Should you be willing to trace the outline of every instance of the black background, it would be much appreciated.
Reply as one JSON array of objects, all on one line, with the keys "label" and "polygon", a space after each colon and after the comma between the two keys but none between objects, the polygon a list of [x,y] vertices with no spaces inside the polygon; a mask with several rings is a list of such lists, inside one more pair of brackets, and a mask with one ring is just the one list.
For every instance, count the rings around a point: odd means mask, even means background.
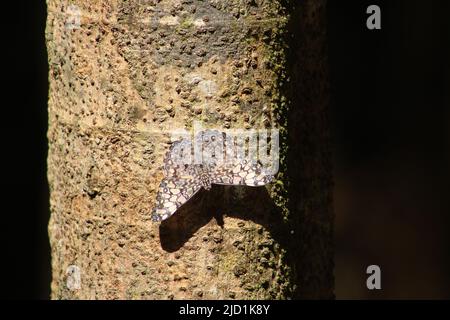
[{"label": "black background", "polygon": [[[332,91],[332,110],[335,163],[336,259],[336,293],[338,298],[450,298],[450,237],[448,231],[450,224],[449,188],[450,112],[450,1],[412,1],[408,0],[382,1],[345,1],[329,0],[328,10],[329,55]],[[365,267],[372,264],[380,265],[382,272],[382,291],[367,291]],[[366,28],[366,8],[371,4],[380,5],[382,12],[382,29],[373,31]]]},{"label": "black background", "polygon": [[[328,9],[329,54],[332,97],[331,109],[335,163],[336,257],[336,298],[450,298],[449,226],[448,183],[449,179],[450,59],[450,1],[373,1],[329,0]],[[49,212],[48,188],[46,178],[47,130],[47,60],[44,40],[46,9],[44,1],[4,3],[1,33],[2,51],[2,155],[3,164],[1,234],[1,297],[10,299],[25,298],[48,299],[50,292],[50,258],[47,231]],[[365,287],[365,267],[370,264],[379,264],[384,272],[381,292],[369,292]],[[375,3],[382,8],[382,30],[369,31],[366,27],[366,7]]]}]

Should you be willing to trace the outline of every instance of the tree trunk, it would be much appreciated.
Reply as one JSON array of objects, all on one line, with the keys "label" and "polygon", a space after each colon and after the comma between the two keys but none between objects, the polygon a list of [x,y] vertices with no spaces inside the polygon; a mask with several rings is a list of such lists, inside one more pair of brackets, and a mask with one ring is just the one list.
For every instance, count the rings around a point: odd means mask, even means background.
[{"label": "tree trunk", "polygon": [[[52,299],[248,299],[333,298],[332,187],[328,131],[328,91],[325,38],[325,0],[290,1],[286,0],[123,0],[69,1],[47,0],[48,14],[46,34],[50,68],[48,177],[51,191],[51,215],[49,229],[52,252]],[[170,132],[174,129],[191,129],[194,121],[200,121],[205,128],[278,128],[280,132],[280,170],[274,181],[265,187],[214,186],[211,191],[201,191],[172,217],[160,224],[151,222],[150,215],[161,179],[163,159],[170,145]]]}]

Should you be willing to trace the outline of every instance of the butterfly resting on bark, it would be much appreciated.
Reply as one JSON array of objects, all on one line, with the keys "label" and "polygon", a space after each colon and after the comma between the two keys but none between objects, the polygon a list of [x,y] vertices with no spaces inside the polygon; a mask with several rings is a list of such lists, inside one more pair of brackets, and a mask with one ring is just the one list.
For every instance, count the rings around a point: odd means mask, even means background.
[{"label": "butterfly resting on bark", "polygon": [[[211,190],[212,184],[229,185],[263,186],[271,182],[273,178],[272,172],[267,169],[258,161],[244,156],[241,148],[234,142],[234,138],[216,130],[206,130],[198,133],[192,142],[188,139],[180,139],[172,144],[164,159],[164,177],[160,184],[156,199],[156,204],[152,212],[152,220],[156,222],[165,220],[171,216],[201,189]],[[194,143],[197,148],[195,152]]]}]

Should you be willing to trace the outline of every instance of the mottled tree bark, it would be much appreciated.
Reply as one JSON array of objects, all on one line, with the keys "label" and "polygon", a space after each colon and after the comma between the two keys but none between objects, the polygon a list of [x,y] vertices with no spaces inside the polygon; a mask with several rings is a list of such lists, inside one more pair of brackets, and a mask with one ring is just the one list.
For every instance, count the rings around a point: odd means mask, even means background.
[{"label": "mottled tree bark", "polygon": [[[332,191],[328,130],[328,96],[325,39],[325,1],[253,0],[76,0],[68,1],[48,0],[48,17],[46,34],[50,66],[48,178],[51,190],[51,215],[49,229],[52,252],[52,299],[244,299],[333,298]],[[170,133],[174,128],[190,129],[196,119],[206,128],[280,128],[280,172],[269,186],[256,188],[216,186],[209,192],[201,191],[171,218],[160,225],[149,221],[162,173],[163,156],[170,145]],[[74,285],[74,269],[80,272],[80,286]]]}]

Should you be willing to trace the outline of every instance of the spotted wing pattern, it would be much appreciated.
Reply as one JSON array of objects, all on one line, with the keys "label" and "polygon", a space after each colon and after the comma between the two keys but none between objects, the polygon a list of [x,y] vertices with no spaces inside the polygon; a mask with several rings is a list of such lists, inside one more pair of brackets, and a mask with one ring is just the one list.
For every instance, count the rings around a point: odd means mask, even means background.
[{"label": "spotted wing pattern", "polygon": [[185,203],[201,189],[201,181],[195,169],[191,166],[175,161],[181,159],[184,153],[185,156],[191,153],[191,146],[188,140],[181,140],[173,143],[168,153],[166,154],[164,168],[164,178],[161,182],[157,193],[156,204],[152,212],[152,220],[156,222],[164,220],[173,215],[178,208]]},{"label": "spotted wing pattern", "polygon": [[262,186],[263,186],[269,183],[273,180],[273,176],[267,172],[265,168],[259,162],[255,161],[251,161],[239,159],[233,163],[218,167],[216,169],[212,174],[212,178],[211,180],[213,184],[230,185]]},{"label": "spotted wing pattern", "polygon": [[156,205],[152,213],[152,220],[156,222],[164,220],[173,215],[178,208],[185,203],[200,190],[201,186],[195,179],[194,177],[184,178],[171,177],[169,178],[165,178],[160,184],[156,201]]},{"label": "spotted wing pattern", "polygon": [[160,184],[157,195],[156,204],[152,212],[152,221],[162,221],[174,214],[176,210],[196,194],[202,187],[209,191],[211,184],[228,185],[262,186],[269,183],[274,178],[259,162],[246,159],[239,155],[228,158],[227,150],[224,142],[227,138],[225,133],[214,130],[207,130],[200,132],[193,140],[200,147],[202,154],[202,164],[194,164],[194,149],[190,139],[182,139],[173,143],[164,160],[164,178]]}]

